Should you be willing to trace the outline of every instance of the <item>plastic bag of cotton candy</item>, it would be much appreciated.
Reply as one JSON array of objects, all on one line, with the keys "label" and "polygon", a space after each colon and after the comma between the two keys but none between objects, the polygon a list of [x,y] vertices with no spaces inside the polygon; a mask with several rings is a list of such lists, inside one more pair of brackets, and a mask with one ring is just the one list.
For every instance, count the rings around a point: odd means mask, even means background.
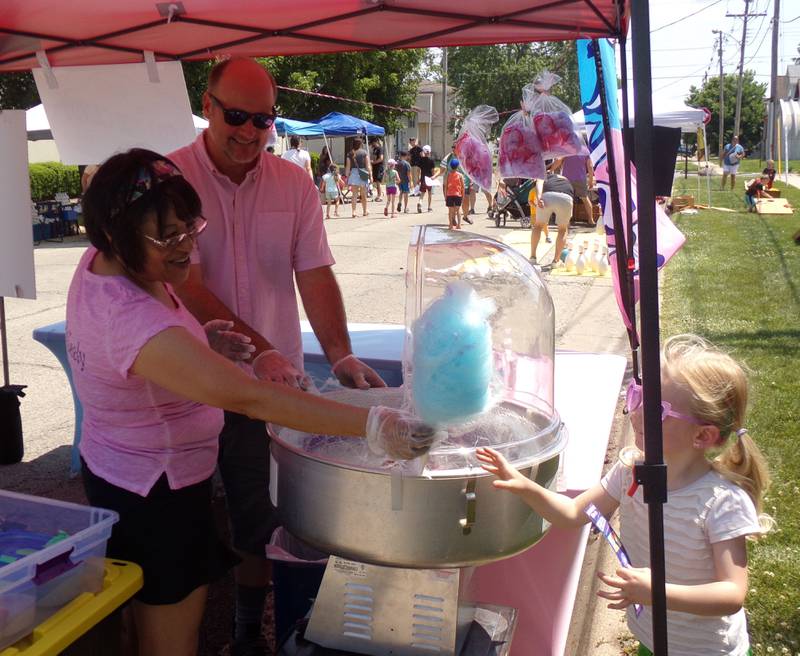
[{"label": "plastic bag of cotton candy", "polygon": [[460,423],[489,409],[492,402],[491,386],[493,374],[492,330],[489,320],[496,308],[492,299],[480,298],[469,283],[460,280],[448,284],[443,295],[431,304],[412,325],[412,383],[411,388],[414,410],[425,422],[437,426]]},{"label": "plastic bag of cotton candy", "polygon": [[589,151],[583,140],[577,133],[571,118],[570,108],[559,99],[551,94],[551,88],[561,81],[561,77],[548,71],[543,71],[536,79],[532,85],[527,85],[523,90],[523,103],[528,107],[536,134],[541,145],[544,158],[579,155],[588,155]]},{"label": "plastic bag of cotton candy", "polygon": [[531,95],[526,93],[527,86],[523,90],[523,98],[521,102],[521,110],[511,115],[504,125],[500,138],[498,160],[499,173],[502,178],[523,178],[536,179],[545,177],[545,168],[542,152],[543,148],[532,124],[530,109]]},{"label": "plastic bag of cotton candy", "polygon": [[458,137],[454,144],[457,156],[466,174],[485,190],[492,190],[492,153],[487,138],[492,124],[496,123],[499,117],[495,108],[487,105],[479,105],[472,110],[464,121]]}]

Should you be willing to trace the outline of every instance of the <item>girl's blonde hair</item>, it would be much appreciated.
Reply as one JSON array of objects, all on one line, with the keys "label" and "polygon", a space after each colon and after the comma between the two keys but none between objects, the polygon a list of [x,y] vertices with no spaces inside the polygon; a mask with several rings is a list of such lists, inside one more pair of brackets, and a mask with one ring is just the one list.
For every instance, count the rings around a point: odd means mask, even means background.
[{"label": "girl's blonde hair", "polygon": [[688,389],[692,396],[692,415],[719,428],[721,452],[714,450],[717,454],[710,462],[714,470],[747,492],[756,507],[762,527],[765,532],[772,526],[772,519],[762,513],[762,499],[771,482],[765,458],[743,425],[748,401],[748,379],[743,367],[729,355],[699,336],[684,334],[671,337],[662,346],[662,367],[665,374],[672,380]]}]

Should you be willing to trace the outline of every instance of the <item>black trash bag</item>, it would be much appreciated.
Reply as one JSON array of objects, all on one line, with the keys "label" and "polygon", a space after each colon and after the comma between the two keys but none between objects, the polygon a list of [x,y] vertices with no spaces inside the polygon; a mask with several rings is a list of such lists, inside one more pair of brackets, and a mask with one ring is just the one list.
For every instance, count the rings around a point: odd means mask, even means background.
[{"label": "black trash bag", "polygon": [[19,398],[25,396],[24,385],[8,385],[0,388],[0,465],[18,464],[23,458],[23,438]]}]

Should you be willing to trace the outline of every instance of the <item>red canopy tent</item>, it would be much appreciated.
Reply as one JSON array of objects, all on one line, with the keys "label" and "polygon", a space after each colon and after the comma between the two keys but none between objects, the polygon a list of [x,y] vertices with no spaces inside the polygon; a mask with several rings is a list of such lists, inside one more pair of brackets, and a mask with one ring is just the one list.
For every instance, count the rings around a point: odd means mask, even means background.
[{"label": "red canopy tent", "polygon": [[202,60],[224,55],[263,56],[429,47],[486,45],[501,43],[609,38],[625,40],[631,21],[635,86],[635,132],[638,191],[641,312],[642,373],[648,382],[644,389],[645,440],[645,465],[636,471],[645,488],[645,500],[650,503],[651,557],[653,584],[655,654],[667,654],[664,589],[662,504],[666,499],[666,474],[661,451],[660,378],[655,219],[655,201],[652,182],[652,113],[648,6],[643,0],[460,0],[457,12],[443,11],[441,0],[269,0],[184,0],[179,2],[74,0],[56,3],[51,0],[3,0],[0,6],[0,73],[46,66],[71,66],[142,62],[144,52],[152,52],[156,60]]}]

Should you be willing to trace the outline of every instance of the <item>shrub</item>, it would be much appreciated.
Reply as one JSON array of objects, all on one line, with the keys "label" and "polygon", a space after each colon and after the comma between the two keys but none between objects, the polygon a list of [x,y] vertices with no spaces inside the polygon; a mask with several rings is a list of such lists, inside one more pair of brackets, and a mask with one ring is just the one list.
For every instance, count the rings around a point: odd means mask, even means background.
[{"label": "shrub", "polygon": [[310,152],[311,162],[311,167],[316,177],[320,157],[318,153]]},{"label": "shrub", "polygon": [[29,169],[31,200],[36,201],[53,199],[56,193],[65,192],[71,197],[81,196],[80,177],[77,166],[64,165],[58,162],[47,162],[43,163],[30,164]]}]

